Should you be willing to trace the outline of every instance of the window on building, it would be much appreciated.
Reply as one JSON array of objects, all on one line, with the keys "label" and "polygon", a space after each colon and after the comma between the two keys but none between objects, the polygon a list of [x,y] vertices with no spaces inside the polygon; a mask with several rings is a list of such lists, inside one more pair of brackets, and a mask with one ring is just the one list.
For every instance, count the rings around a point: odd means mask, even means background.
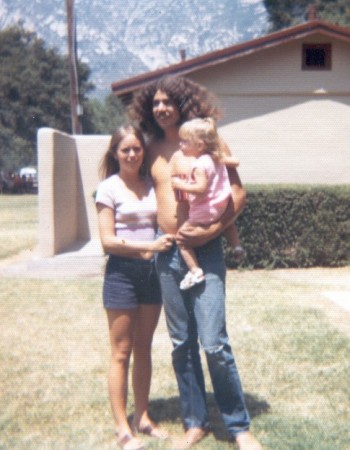
[{"label": "window on building", "polygon": [[331,44],[303,44],[302,51],[302,70],[331,70]]}]

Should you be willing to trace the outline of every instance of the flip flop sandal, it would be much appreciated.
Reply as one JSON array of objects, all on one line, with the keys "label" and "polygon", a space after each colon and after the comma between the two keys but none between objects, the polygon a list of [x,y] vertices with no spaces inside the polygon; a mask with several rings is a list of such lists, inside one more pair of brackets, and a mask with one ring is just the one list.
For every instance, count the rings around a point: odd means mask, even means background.
[{"label": "flip flop sandal", "polygon": [[137,430],[138,432],[156,439],[162,440],[166,440],[169,436],[167,432],[161,428],[155,425],[150,424]]},{"label": "flip flop sandal", "polygon": [[134,436],[130,434],[126,434],[120,438],[117,439],[117,442],[121,450],[142,450],[146,447],[145,446],[139,439]]}]

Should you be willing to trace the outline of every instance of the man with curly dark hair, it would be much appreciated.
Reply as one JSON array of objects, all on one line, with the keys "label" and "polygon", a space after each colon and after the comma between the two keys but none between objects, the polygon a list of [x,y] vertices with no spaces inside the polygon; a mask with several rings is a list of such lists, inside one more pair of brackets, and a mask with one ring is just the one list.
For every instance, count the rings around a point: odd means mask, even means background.
[{"label": "man with curly dark hair", "polygon": [[212,117],[216,119],[219,117],[219,111],[212,103],[213,99],[208,91],[200,85],[186,78],[182,77],[167,76],[155,82],[148,85],[135,97],[130,110],[130,115],[137,120],[141,128],[144,132],[152,137],[161,138],[165,137],[165,131],[159,123],[153,113],[153,100],[157,90],[167,93],[177,107],[180,116],[179,120],[181,124],[188,120],[196,118]]},{"label": "man with curly dark hair", "polygon": [[[148,85],[136,95],[130,109],[130,115],[149,138],[149,165],[155,188],[158,208],[158,221],[160,233],[176,234],[176,243],[171,250],[157,255],[156,263],[160,281],[168,330],[173,344],[172,360],[178,384],[185,435],[174,445],[178,449],[190,448],[204,438],[209,429],[204,379],[199,351],[199,342],[205,353],[216,400],[230,438],[235,440],[241,450],[260,450],[261,446],[249,431],[250,419],[245,403],[240,379],[227,334],[225,316],[225,267],[220,238],[221,233],[239,215],[245,204],[245,193],[235,169],[228,169],[234,199],[219,221],[205,227],[195,226],[180,227],[188,218],[188,203],[177,199],[172,188],[170,166],[178,168],[177,174],[188,174],[193,160],[183,155],[174,162],[173,155],[179,147],[179,126],[186,121],[198,117],[209,117],[218,118],[219,114],[208,91],[203,87],[186,78],[177,76],[168,76]],[[180,290],[179,285],[187,269],[177,245],[188,245],[195,247],[198,260],[206,275],[205,282],[185,291]],[[227,146],[222,142],[224,151],[229,153]]]}]

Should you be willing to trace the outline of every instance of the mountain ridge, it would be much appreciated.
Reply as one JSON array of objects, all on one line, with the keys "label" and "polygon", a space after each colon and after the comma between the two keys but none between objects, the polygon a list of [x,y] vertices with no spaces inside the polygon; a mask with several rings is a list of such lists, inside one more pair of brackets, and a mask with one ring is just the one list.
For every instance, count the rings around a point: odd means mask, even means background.
[{"label": "mountain ridge", "polygon": [[[180,50],[186,50],[187,59],[260,36],[268,31],[267,14],[262,0],[207,0],[204,4],[203,0],[130,0],[126,1],[118,0],[75,0],[78,57],[89,65],[91,72],[91,81],[97,86],[93,96],[101,97],[109,93],[111,83],[145,72],[163,67],[180,61]],[[29,4],[24,0],[0,0],[0,25],[1,29],[21,21],[25,29],[35,31],[39,37],[43,39],[48,47],[54,47],[61,53],[67,53],[67,31],[65,2],[61,0],[51,0],[50,4],[39,0],[32,0]]]}]

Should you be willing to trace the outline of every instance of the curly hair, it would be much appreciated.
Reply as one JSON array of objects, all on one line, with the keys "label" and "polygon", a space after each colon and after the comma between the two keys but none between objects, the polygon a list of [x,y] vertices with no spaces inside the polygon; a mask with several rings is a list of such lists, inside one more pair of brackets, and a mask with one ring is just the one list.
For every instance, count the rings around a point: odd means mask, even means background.
[{"label": "curly hair", "polygon": [[155,120],[153,113],[153,100],[155,93],[159,90],[167,94],[170,99],[172,100],[179,111],[180,116],[179,125],[191,119],[198,118],[211,117],[217,119],[220,114],[218,109],[214,104],[214,97],[207,89],[187,78],[179,76],[168,75],[151,83],[135,95],[132,103],[129,109],[129,115],[132,120],[136,122],[143,132],[152,137],[162,138],[164,133]]}]

